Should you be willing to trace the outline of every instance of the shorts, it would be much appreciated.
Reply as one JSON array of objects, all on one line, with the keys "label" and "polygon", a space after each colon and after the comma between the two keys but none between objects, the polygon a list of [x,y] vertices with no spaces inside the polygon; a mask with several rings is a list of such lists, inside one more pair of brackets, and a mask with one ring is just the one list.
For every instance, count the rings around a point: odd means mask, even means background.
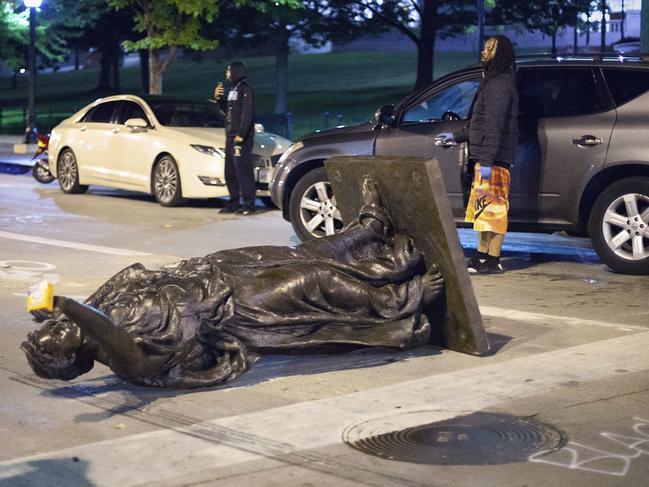
[{"label": "shorts", "polygon": [[500,166],[492,166],[492,175],[490,180],[482,179],[480,175],[480,164],[475,163],[475,173],[465,217],[465,221],[473,223],[474,230],[481,232],[491,232],[504,235],[507,231],[508,223],[510,176],[509,170]]}]

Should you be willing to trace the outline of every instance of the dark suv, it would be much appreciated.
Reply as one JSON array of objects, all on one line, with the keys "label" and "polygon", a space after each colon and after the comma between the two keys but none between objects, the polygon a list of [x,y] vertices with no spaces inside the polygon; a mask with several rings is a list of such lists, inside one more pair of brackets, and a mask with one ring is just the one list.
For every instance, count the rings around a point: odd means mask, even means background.
[{"label": "dark suv", "polygon": [[[649,274],[649,62],[641,57],[526,58],[518,60],[519,106],[519,142],[516,160],[511,172],[510,231],[550,232],[562,230],[590,237],[594,248],[604,263],[621,273]],[[386,105],[377,110],[375,122],[310,134],[286,150],[276,167],[271,184],[272,199],[283,211],[284,218],[290,220],[298,236],[305,240],[334,233],[343,227],[323,166],[323,160],[336,155],[386,155],[434,157],[438,160],[457,224],[462,226],[467,191],[466,144],[435,146],[434,139],[438,133],[455,131],[464,125],[481,77],[480,66],[472,66],[441,78],[428,87],[413,93],[396,106]]]}]

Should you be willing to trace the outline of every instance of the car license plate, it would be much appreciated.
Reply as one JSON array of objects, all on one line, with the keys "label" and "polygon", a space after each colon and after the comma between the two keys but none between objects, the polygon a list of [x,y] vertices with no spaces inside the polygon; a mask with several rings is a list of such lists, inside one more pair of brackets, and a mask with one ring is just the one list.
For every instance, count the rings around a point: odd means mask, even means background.
[{"label": "car license plate", "polygon": [[266,184],[270,183],[272,176],[272,169],[270,168],[260,168],[258,172],[258,182]]}]

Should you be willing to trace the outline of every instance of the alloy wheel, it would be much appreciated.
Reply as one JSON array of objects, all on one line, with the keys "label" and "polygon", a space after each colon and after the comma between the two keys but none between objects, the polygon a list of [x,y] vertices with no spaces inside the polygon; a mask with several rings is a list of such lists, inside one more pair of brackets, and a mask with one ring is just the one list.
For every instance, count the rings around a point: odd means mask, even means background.
[{"label": "alloy wheel", "polygon": [[343,222],[340,212],[337,207],[336,201],[330,182],[318,181],[307,188],[300,201],[300,216],[303,226],[315,237],[322,237],[326,235],[332,235],[340,231],[343,227]]},{"label": "alloy wheel", "polygon": [[608,246],[617,256],[627,260],[639,260],[649,257],[649,198],[645,195],[634,193],[619,196],[610,204],[605,213],[602,223],[603,238]]},{"label": "alloy wheel", "polygon": [[165,158],[157,165],[155,173],[155,191],[157,199],[162,203],[169,203],[176,197],[178,190],[178,174],[174,163],[170,160]]},{"label": "alloy wheel", "polygon": [[74,188],[77,178],[78,171],[77,166],[76,159],[73,153],[67,150],[62,156],[60,162],[59,160],[58,176],[60,184],[64,191],[70,191]]}]

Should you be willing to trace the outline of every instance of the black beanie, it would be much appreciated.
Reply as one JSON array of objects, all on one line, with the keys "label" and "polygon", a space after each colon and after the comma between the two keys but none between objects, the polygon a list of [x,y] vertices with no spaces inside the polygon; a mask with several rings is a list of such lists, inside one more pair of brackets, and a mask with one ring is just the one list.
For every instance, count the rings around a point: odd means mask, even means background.
[{"label": "black beanie", "polygon": [[246,78],[247,74],[247,70],[246,65],[242,62],[237,61],[230,63],[228,67],[229,67],[231,76],[231,83],[235,84],[242,80]]}]

